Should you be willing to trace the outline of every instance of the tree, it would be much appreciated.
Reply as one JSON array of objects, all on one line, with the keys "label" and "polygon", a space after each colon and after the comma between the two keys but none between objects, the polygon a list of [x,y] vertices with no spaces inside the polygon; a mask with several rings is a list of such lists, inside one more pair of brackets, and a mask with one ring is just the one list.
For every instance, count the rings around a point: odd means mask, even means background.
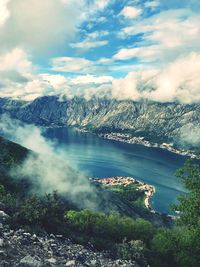
[{"label": "tree", "polygon": [[183,180],[185,187],[188,191],[186,194],[180,196],[178,200],[180,200],[178,204],[173,206],[173,210],[179,211],[180,215],[179,219],[177,221],[178,225],[181,225],[191,227],[196,227],[200,225],[200,166],[196,164],[194,164],[190,161],[186,161],[184,167],[177,171],[177,176],[181,178]]},{"label": "tree", "polygon": [[64,226],[65,226],[64,213],[66,209],[66,205],[62,201],[55,191],[51,194],[47,194],[42,197],[34,194],[27,198],[24,202],[20,204],[16,213],[14,216],[14,220],[15,224],[27,226],[40,228],[48,232],[61,233],[65,231]]},{"label": "tree", "polygon": [[132,240],[128,242],[124,238],[123,243],[115,245],[116,253],[117,257],[124,260],[133,260],[137,262],[140,266],[147,266],[147,265],[144,254],[145,254],[145,247],[144,243],[140,240]]},{"label": "tree", "polygon": [[163,228],[159,230],[154,237],[152,242],[151,251],[152,254],[151,259],[151,266],[158,267],[162,266],[163,267],[195,267],[200,266],[200,247],[199,243],[200,237],[200,228],[194,229],[190,229],[187,227],[182,226],[178,226],[171,229]]},{"label": "tree", "polygon": [[195,267],[200,266],[200,197],[200,166],[191,162],[192,161],[187,161],[184,165],[184,167],[177,171],[177,176],[183,180],[187,193],[180,196],[178,204],[174,205],[172,209],[179,211],[179,217],[176,221],[176,226],[170,229],[165,228],[158,230],[154,237],[152,241],[151,248],[152,257],[151,262],[152,266],[159,267],[159,266],[168,267]]}]

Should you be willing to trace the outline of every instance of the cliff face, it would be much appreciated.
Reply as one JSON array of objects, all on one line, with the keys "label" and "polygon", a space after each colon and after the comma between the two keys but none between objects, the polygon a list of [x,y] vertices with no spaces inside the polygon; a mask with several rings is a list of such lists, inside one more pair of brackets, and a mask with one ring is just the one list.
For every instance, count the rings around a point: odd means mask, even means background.
[{"label": "cliff face", "polygon": [[171,141],[178,143],[182,134],[185,129],[200,129],[200,104],[185,105],[176,103],[159,103],[144,101],[140,102],[111,100],[102,98],[93,98],[88,101],[82,98],[76,98],[64,100],[59,100],[59,98],[54,96],[47,96],[36,99],[32,102],[23,102],[6,99],[0,99],[0,113],[8,113],[13,117],[28,123],[33,123],[46,126],[53,125],[66,125],[87,127],[95,131],[128,131],[135,135],[143,136],[151,141],[158,142],[167,142]]}]

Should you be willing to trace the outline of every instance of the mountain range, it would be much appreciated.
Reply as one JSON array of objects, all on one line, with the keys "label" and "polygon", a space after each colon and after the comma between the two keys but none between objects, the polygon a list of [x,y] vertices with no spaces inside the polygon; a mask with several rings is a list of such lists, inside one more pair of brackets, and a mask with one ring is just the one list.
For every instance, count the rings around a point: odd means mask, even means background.
[{"label": "mountain range", "polygon": [[27,123],[32,123],[43,126],[62,126],[64,125],[80,127],[96,133],[119,132],[131,134],[133,136],[139,136],[144,137],[148,141],[160,143],[165,142],[167,143],[172,142],[178,147],[196,148],[200,142],[198,135],[200,131],[200,104],[192,104],[168,103],[152,102],[145,100],[137,102],[129,100],[121,100],[94,97],[89,100],[77,97],[71,99],[63,98],[56,96],[44,96],[29,102],[15,100],[8,98],[0,98],[0,114],[8,114],[12,117]]}]

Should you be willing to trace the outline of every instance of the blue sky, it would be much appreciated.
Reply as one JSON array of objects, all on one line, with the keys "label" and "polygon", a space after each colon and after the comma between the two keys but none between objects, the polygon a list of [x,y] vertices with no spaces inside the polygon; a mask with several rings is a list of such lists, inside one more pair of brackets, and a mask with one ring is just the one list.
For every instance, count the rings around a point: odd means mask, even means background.
[{"label": "blue sky", "polygon": [[[171,101],[192,102],[200,100],[200,81],[197,74],[200,70],[200,1],[196,0],[78,0],[0,0],[0,96],[29,99],[48,94],[63,94],[69,97],[80,95],[88,98],[95,94],[102,96],[110,96],[118,98],[138,100],[142,98],[147,98],[157,101]],[[185,65],[189,67],[180,72],[180,68]],[[192,99],[194,94],[199,97]]]}]

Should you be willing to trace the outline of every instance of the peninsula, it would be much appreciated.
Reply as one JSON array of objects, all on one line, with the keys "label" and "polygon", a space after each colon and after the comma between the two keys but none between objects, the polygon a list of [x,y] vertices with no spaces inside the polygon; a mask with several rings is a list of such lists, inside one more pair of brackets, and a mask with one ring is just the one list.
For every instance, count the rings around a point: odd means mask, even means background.
[{"label": "peninsula", "polygon": [[135,189],[138,191],[140,191],[144,192],[145,196],[144,200],[144,204],[147,209],[152,212],[155,213],[150,204],[151,197],[152,197],[155,192],[155,187],[151,185],[149,185],[136,179],[132,177],[127,177],[117,176],[119,177],[100,178],[91,178],[92,182],[97,183],[103,184],[105,186],[109,186],[113,187],[116,186],[120,186],[127,187],[127,186],[132,184],[135,185]]}]

